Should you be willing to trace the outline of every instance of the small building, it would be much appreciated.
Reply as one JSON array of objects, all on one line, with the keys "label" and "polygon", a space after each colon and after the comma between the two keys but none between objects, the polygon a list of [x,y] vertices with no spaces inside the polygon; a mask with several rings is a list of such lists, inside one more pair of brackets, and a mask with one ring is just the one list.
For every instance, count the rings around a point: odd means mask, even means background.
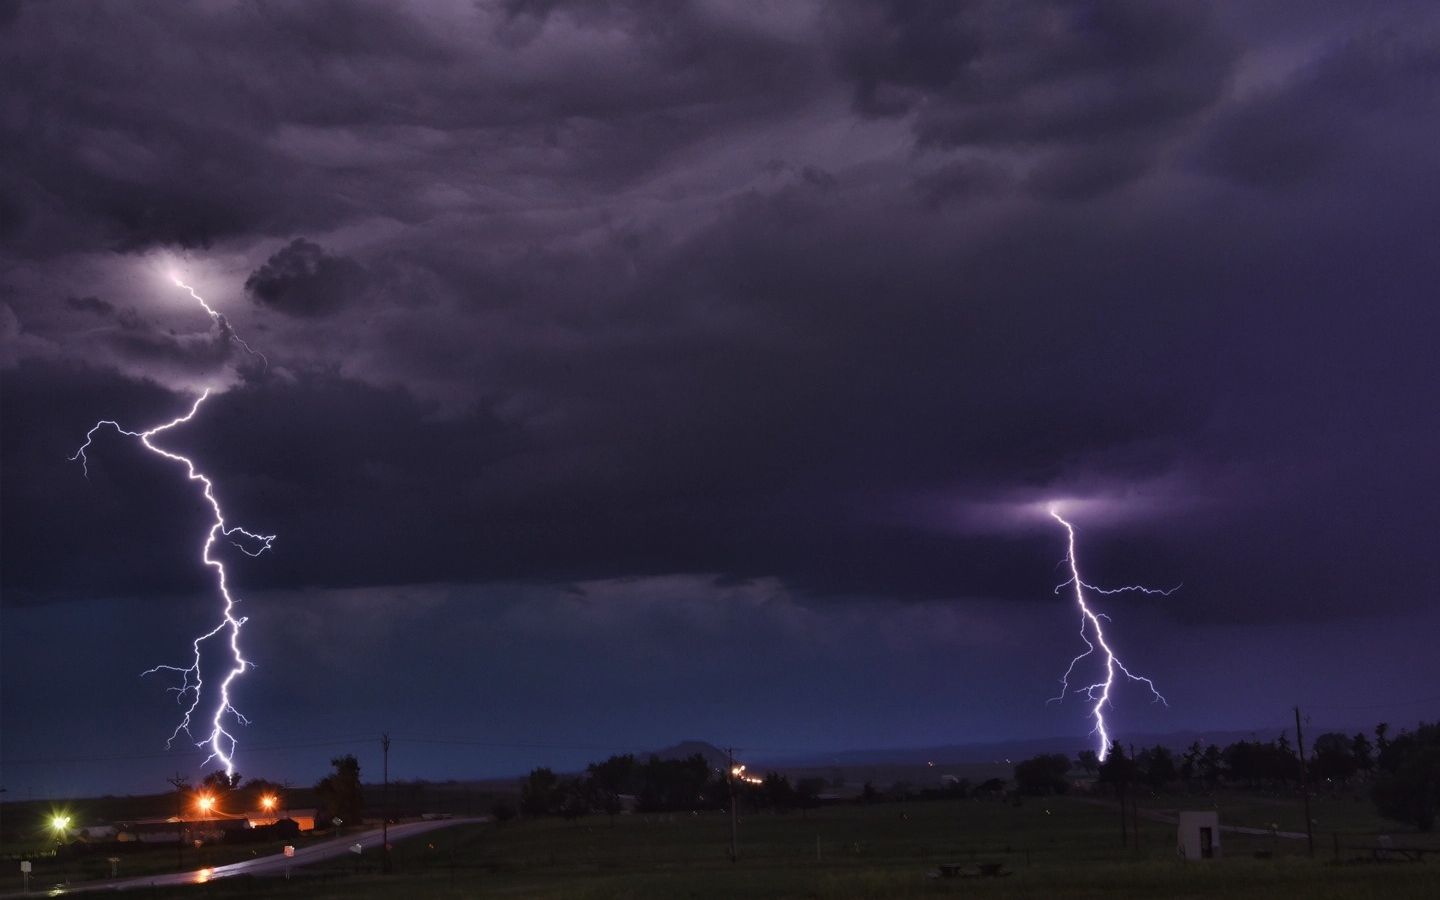
[{"label": "small building", "polygon": [[98,825],[84,826],[76,829],[76,839],[83,841],[90,842],[111,841],[116,839],[117,829],[114,825],[100,824]]},{"label": "small building", "polygon": [[186,836],[186,829],[176,818],[168,819],[145,819],[123,824],[118,827],[117,841],[124,842],[134,841],[144,843],[175,843],[183,840]]},{"label": "small building", "polygon": [[252,827],[259,827],[276,824],[285,819],[295,821],[300,831],[310,831],[314,829],[317,812],[316,808],[309,809],[286,809],[280,814],[265,814],[259,813],[251,814],[248,818]]},{"label": "small building", "polygon": [[1181,858],[1188,860],[1198,860],[1216,858],[1220,856],[1220,826],[1217,812],[1213,810],[1206,811],[1183,811],[1179,813],[1177,836],[1177,851]]},{"label": "small building", "polygon": [[154,819],[138,820],[119,826],[115,839],[121,842],[136,841],[149,844],[168,844],[180,842],[202,841],[212,843],[224,840],[228,834],[250,830],[251,824],[243,817],[223,819],[217,818],[189,818],[182,820],[171,817],[166,819]]}]

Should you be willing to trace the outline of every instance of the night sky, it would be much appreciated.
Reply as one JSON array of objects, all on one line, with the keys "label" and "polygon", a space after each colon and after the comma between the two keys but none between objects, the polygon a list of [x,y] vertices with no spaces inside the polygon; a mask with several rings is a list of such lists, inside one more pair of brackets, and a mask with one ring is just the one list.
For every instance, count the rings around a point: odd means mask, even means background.
[{"label": "night sky", "polygon": [[[215,392],[194,421],[166,438],[213,477],[230,521],[279,538],[265,557],[228,556],[254,668],[239,685],[241,773],[311,783],[346,749],[378,776],[378,734],[485,741],[496,746],[408,744],[392,760],[392,777],[502,775],[693,738],[787,753],[1072,735],[1085,747],[1085,706],[1045,704],[1079,642],[1076,610],[1062,594],[1064,534],[1042,509],[1063,499],[1092,582],[1184,585],[1175,595],[1105,598],[1117,649],[1171,701],[1124,688],[1112,716],[1118,733],[1282,728],[1299,702],[1317,725],[1404,724],[1439,713],[1440,476],[1440,10],[1431,3],[1054,3],[256,2],[147,6],[103,2],[0,3],[0,375],[3,379],[0,753],[8,795],[156,790],[200,758],[162,753],[179,711],[149,665],[185,662],[190,637],[215,623],[214,585],[198,558],[207,512],[177,468],[111,433],[96,438],[88,481],[70,457],[97,418],[139,430],[182,414],[205,387]],[[191,283],[269,363],[248,355],[166,276]]]}]

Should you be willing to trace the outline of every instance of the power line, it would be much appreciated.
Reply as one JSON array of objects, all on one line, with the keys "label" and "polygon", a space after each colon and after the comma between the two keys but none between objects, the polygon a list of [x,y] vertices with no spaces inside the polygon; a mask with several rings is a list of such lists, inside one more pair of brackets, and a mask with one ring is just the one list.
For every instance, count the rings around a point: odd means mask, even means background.
[{"label": "power line", "polygon": [[623,750],[636,753],[653,752],[656,748],[619,745],[600,745],[572,743],[524,742],[504,742],[457,738],[399,737],[392,737],[392,741],[398,743],[437,745],[470,746],[500,749],[541,749],[603,751],[612,751]]},{"label": "power line", "polygon": [[[608,752],[621,751],[644,754],[654,753],[663,747],[615,744],[589,744],[578,742],[544,742],[540,741],[512,742],[463,738],[413,737],[392,736],[392,741],[399,743],[466,746],[471,746],[498,749],[540,749],[597,751]],[[789,748],[742,746],[736,745],[732,749],[750,752],[815,754],[821,752],[811,748]]]},{"label": "power line", "polygon": [[[603,745],[572,742],[519,741],[511,742],[460,738],[392,736],[391,742],[426,745],[465,746],[499,749],[528,749],[647,753],[655,752],[658,748],[650,746],[607,744]],[[204,756],[206,751],[189,749],[140,754],[112,754],[64,757],[42,757],[11,759],[0,759],[0,765],[55,765],[77,763],[155,760]],[[245,753],[260,753],[350,745],[372,741],[373,734],[362,735],[328,740],[244,746]],[[778,748],[743,748],[751,751],[762,750],[777,752]],[[797,749],[793,752],[810,752]]]},{"label": "power line", "polygon": [[1306,704],[1309,709],[1332,710],[1363,710],[1380,709],[1432,704],[1440,705],[1440,696],[1426,698],[1361,705]]},{"label": "power line", "polygon": [[[21,758],[17,759],[0,759],[0,766],[19,765],[55,765],[71,763],[126,761],[136,761],[154,759],[173,759],[179,757],[194,757],[206,755],[204,750],[175,750],[148,754]],[[244,750],[248,753],[276,752],[299,749],[310,749],[359,743],[373,739],[371,735],[298,743],[246,746]]]}]

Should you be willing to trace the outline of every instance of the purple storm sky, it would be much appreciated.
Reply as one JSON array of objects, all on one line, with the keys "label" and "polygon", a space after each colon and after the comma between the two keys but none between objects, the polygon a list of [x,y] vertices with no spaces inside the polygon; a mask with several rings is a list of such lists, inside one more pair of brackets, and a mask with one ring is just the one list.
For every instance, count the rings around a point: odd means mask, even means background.
[{"label": "purple storm sky", "polygon": [[[602,752],[519,745],[649,748],[687,737],[790,751],[939,744],[1073,734],[1084,747],[1085,705],[1045,705],[1079,640],[1073,602],[1055,594],[1065,539],[1043,503],[1063,498],[1092,582],[1185,585],[1176,595],[1104,598],[1117,649],[1165,691],[1168,710],[1123,687],[1111,720],[1116,733],[1283,726],[1297,702],[1323,727],[1434,717],[1440,589],[1440,303],[1440,12],[1432,3],[952,2],[205,2],[137,10],[129,3],[0,1],[0,290],[1,762],[8,795],[156,789],[193,758],[159,756],[177,710],[143,668],[177,662],[216,609],[197,551],[207,511],[174,469],[113,435],[97,441],[88,482],[69,457],[97,418],[139,429],[173,418],[210,387],[203,413],[168,440],[203,463],[233,521],[278,537],[271,555],[234,563],[254,669],[239,685],[241,773],[310,782],[345,748],[376,763],[374,734],[471,738],[497,746],[408,745],[392,775],[454,778],[584,762]],[[167,275],[181,272],[270,363],[237,348]],[[349,739],[366,742],[289,751],[262,749]]]}]

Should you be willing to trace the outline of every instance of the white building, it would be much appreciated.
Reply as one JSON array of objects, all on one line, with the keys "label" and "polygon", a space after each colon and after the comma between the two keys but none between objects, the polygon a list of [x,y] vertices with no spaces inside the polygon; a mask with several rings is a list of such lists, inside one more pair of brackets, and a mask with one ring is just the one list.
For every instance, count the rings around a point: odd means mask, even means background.
[{"label": "white building", "polygon": [[1182,859],[1195,860],[1217,858],[1220,854],[1220,828],[1217,811],[1212,810],[1207,811],[1181,811],[1179,815],[1177,839],[1177,850]]}]

